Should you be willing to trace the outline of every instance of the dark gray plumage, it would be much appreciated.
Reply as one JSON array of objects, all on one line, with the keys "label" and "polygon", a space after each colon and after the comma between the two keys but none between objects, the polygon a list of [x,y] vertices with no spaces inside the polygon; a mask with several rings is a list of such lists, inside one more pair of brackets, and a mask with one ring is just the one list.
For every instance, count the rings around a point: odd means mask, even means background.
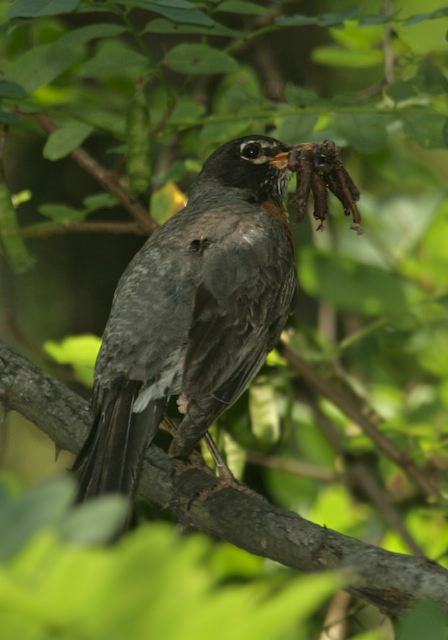
[{"label": "dark gray plumage", "polygon": [[169,396],[179,395],[178,403],[184,417],[169,449],[172,455],[181,456],[189,453],[214,420],[239,397],[259,370],[286,323],[296,288],[295,260],[286,217],[281,202],[289,175],[286,166],[280,168],[271,159],[287,152],[288,146],[265,136],[250,136],[224,145],[209,158],[191,191],[188,205],[154,233],[130,263],[117,287],[96,368],[93,401],[94,425],[75,466],[80,472],[80,498],[112,491],[134,494],[144,450],[155,436]]}]

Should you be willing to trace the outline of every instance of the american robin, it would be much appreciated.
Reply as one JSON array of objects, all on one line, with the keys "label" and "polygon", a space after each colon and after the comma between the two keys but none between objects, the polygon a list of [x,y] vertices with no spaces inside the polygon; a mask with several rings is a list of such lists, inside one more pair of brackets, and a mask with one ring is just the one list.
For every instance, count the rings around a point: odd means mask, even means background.
[{"label": "american robin", "polygon": [[183,417],[171,443],[170,454],[177,457],[189,454],[210,426],[243,392],[262,366],[268,353],[274,346],[288,318],[296,289],[296,269],[287,213],[282,204],[290,173],[287,167],[289,146],[269,137],[254,134],[223,145],[207,159],[189,194],[188,204],[155,232],[131,261],[118,284],[96,366],[93,396],[93,426],[74,466],[79,470],[80,500],[103,493],[118,492],[131,496],[135,493],[144,452],[155,436],[170,397],[178,395],[178,408]]}]

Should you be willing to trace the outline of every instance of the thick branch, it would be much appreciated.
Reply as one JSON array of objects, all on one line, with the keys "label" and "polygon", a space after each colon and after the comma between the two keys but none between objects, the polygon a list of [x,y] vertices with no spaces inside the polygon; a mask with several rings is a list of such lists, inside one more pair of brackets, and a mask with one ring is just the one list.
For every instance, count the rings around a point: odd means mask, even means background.
[{"label": "thick branch", "polygon": [[[392,553],[316,525],[292,513],[272,505],[256,493],[227,486],[211,474],[173,460],[157,447],[153,446],[147,452],[140,487],[142,496],[153,502],[171,509],[181,521],[225,540],[256,554],[273,559],[287,566],[304,571],[315,571],[325,569],[354,568],[358,576],[352,591],[379,607],[384,612],[393,616],[398,614],[416,599],[430,598],[448,606],[448,572],[437,564],[424,558]],[[0,342],[0,397],[7,408],[18,411],[39,426],[61,448],[77,452],[87,432],[90,418],[87,402]]]}]

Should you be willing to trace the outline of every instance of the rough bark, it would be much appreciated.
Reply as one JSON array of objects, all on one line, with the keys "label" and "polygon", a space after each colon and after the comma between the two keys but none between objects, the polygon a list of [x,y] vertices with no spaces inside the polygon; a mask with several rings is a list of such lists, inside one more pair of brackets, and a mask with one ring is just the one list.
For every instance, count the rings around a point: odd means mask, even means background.
[{"label": "rough bark", "polygon": [[[293,513],[272,505],[261,496],[245,488],[228,486],[206,471],[172,460],[158,447],[152,446],[147,452],[140,485],[140,493],[144,498],[174,512],[179,520],[203,531],[228,541],[255,554],[270,558],[292,568],[307,572],[328,569],[351,569],[355,576],[351,590],[389,615],[396,616],[417,599],[430,598],[448,607],[448,571],[431,561],[423,558],[389,552],[312,523]],[[54,441],[57,447],[77,452],[86,435],[90,419],[88,405],[86,401],[5,345],[0,342],[0,398],[6,409],[18,411],[34,423]]]}]

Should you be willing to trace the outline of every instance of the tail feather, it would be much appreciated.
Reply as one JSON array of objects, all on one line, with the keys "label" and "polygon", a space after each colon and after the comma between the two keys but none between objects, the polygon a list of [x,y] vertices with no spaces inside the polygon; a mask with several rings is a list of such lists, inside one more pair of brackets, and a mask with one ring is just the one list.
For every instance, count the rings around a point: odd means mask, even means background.
[{"label": "tail feather", "polygon": [[124,386],[106,395],[101,408],[95,417],[90,433],[73,466],[73,470],[78,473],[79,490],[77,498],[80,502],[92,497],[109,493],[120,493],[132,498],[136,492],[141,466],[145,451],[155,436],[164,413],[165,399],[159,399],[148,403],[147,407],[140,413],[133,413],[133,404],[138,391],[138,385],[134,383]]}]

